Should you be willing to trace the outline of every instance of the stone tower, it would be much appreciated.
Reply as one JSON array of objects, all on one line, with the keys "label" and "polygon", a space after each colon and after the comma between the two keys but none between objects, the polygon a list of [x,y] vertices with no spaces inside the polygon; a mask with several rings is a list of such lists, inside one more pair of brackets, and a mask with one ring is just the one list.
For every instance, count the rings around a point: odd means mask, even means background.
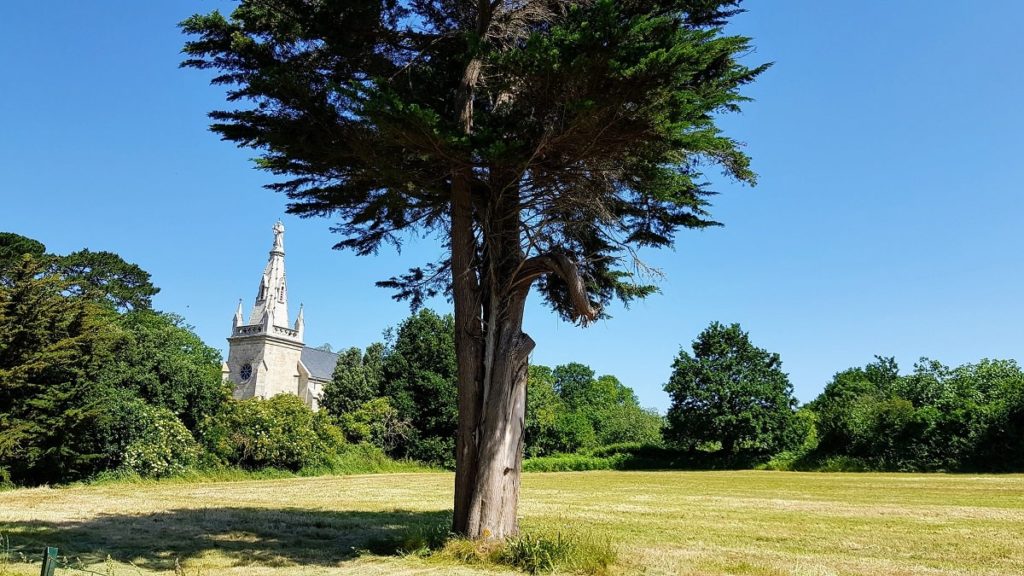
[{"label": "stone tower", "polygon": [[337,355],[303,346],[304,316],[301,306],[293,326],[289,327],[289,321],[284,255],[284,226],[279,220],[273,227],[274,238],[267,264],[261,277],[255,302],[246,323],[243,317],[243,305],[240,301],[233,320],[231,335],[228,339],[229,347],[228,358],[223,369],[225,379],[234,383],[234,398],[241,399],[253,397],[268,398],[278,394],[288,393],[297,395],[313,408],[317,409],[323,383],[331,379]]}]

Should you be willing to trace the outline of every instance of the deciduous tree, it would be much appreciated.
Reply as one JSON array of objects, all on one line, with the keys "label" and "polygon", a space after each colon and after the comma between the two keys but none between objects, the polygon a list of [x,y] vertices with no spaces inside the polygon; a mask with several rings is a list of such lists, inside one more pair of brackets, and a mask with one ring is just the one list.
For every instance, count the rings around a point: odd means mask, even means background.
[{"label": "deciduous tree", "polygon": [[375,354],[382,350],[382,345],[376,344],[368,348],[365,355],[359,348],[353,347],[339,353],[339,357],[333,373],[332,381],[325,385],[321,402],[322,407],[337,416],[357,410],[365,403],[379,396],[381,386],[380,359],[371,360],[371,348]]},{"label": "deciduous tree", "polygon": [[454,465],[457,422],[456,355],[454,340],[454,321],[451,315],[440,315],[428,309],[423,309],[402,322],[395,332],[394,340],[382,364],[382,394],[389,398],[392,406],[397,409],[401,419],[409,422],[413,428],[399,447],[399,455],[450,467]]},{"label": "deciduous tree", "polygon": [[755,346],[738,324],[724,325],[714,321],[692,344],[692,354],[682,349],[673,364],[673,372],[665,388],[672,400],[668,413],[667,440],[687,448],[718,442],[726,455],[768,456],[786,447],[796,402],[788,376],[782,371],[780,356]]}]

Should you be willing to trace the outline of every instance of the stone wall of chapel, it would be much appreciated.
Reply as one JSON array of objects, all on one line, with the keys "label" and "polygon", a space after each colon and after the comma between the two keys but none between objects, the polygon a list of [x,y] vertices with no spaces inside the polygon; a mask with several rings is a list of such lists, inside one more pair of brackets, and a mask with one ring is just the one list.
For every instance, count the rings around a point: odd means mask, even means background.
[{"label": "stone wall of chapel", "polygon": [[[301,344],[281,342],[261,335],[249,338],[232,338],[229,344],[228,369],[228,379],[235,384],[233,396],[237,399],[244,399],[254,397],[268,398],[281,393],[299,394],[299,379],[298,366],[302,348]],[[253,372],[248,381],[242,381],[241,369],[247,363],[252,364]]]},{"label": "stone wall of chapel", "polygon": [[[264,396],[263,391],[266,380],[266,370],[263,366],[263,358],[264,342],[262,337],[229,340],[229,353],[226,363],[228,367],[228,380],[235,384],[233,395],[234,399],[243,399],[255,396]],[[253,367],[253,373],[247,381],[243,381],[241,375],[241,367],[248,363]]]},{"label": "stone wall of chapel", "polygon": [[268,339],[263,354],[263,364],[266,368],[267,379],[262,391],[261,397],[267,398],[283,393],[287,393],[295,395],[299,395],[299,374],[298,367],[301,355],[302,344],[296,343],[285,343],[274,340]]}]

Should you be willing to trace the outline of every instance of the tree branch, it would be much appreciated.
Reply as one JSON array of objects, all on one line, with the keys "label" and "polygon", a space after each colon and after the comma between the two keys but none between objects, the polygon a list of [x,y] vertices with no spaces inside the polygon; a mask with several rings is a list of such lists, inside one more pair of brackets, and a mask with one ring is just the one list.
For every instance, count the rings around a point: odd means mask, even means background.
[{"label": "tree branch", "polygon": [[547,253],[526,259],[519,268],[512,281],[512,291],[528,291],[533,282],[543,276],[553,274],[565,282],[570,296],[573,320],[585,325],[597,319],[600,313],[600,307],[590,301],[582,277],[576,264],[565,255],[558,253]]}]

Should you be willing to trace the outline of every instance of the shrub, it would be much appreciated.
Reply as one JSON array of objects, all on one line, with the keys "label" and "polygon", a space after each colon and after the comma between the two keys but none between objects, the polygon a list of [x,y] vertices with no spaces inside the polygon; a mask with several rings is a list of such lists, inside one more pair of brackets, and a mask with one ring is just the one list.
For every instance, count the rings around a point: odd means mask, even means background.
[{"label": "shrub", "polygon": [[102,406],[102,414],[97,418],[95,427],[80,439],[94,446],[95,451],[101,455],[100,475],[106,474],[114,476],[137,475],[143,477],[163,477],[179,474],[198,465],[202,454],[202,449],[180,419],[170,409],[149,404],[129,389],[107,390],[96,403]]},{"label": "shrub", "polygon": [[195,466],[199,459],[201,448],[186,427],[175,415],[165,408],[143,404],[140,413],[143,419],[142,431],[126,448],[121,467],[125,472],[134,473],[144,477],[164,477],[181,473]]},{"label": "shrub", "polygon": [[221,413],[204,421],[202,437],[207,449],[222,462],[247,469],[278,468],[296,471],[306,467],[322,466],[338,453],[345,441],[341,432],[330,420],[328,415],[317,415],[296,396],[283,394],[265,400],[257,398],[227,402],[223,405]]},{"label": "shrub", "polygon": [[455,468],[455,438],[448,438],[421,436],[413,439],[408,448],[407,457],[418,461],[452,470]]},{"label": "shrub", "polygon": [[379,397],[364,403],[356,410],[342,414],[338,420],[346,438],[353,442],[369,442],[386,451],[391,451],[404,442],[412,432],[410,421],[404,420],[386,397]]},{"label": "shrub", "polygon": [[825,459],[816,466],[815,470],[822,472],[863,472],[872,470],[874,468],[862,459],[845,456],[834,456]]},{"label": "shrub", "polygon": [[379,447],[366,443],[348,444],[339,447],[330,454],[320,463],[302,468],[299,473],[305,476],[314,476],[328,474],[334,474],[339,475],[396,472],[421,472],[429,469],[418,463],[407,461],[395,461],[388,457]]}]

